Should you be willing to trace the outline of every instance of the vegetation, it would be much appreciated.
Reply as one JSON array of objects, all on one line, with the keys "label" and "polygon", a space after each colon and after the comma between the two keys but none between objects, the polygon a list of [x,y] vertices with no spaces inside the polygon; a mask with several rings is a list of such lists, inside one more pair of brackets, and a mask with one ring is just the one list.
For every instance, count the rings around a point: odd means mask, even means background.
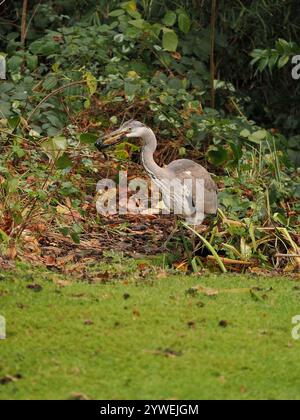
[{"label": "vegetation", "polygon": [[[71,278],[18,264],[15,271],[0,273],[1,310],[5,313],[8,324],[8,340],[1,342],[0,381],[0,399],[228,399],[299,399],[299,343],[291,340],[292,320],[299,307],[299,288],[295,282],[280,278],[211,275],[201,278],[201,287],[196,276],[173,275],[168,277],[159,269],[146,277],[141,277],[140,269],[130,260],[122,260],[124,267],[132,273],[124,280],[116,274],[112,281],[104,285],[95,278],[93,283],[76,282]],[[93,269],[102,270],[107,268],[99,266]]]},{"label": "vegetation", "polygon": [[[292,77],[300,52],[300,29],[299,2],[295,0],[175,0],[31,0],[0,0],[0,67],[6,60],[7,76],[0,85],[0,315],[6,318],[8,340],[1,340],[0,399],[136,399],[299,399],[298,342],[291,339],[292,319],[298,313],[300,254],[300,80]],[[140,164],[140,144],[125,142],[103,156],[94,147],[95,139],[131,118],[141,120],[153,128],[159,140],[156,158],[161,166],[181,157],[193,159],[209,169],[219,187],[219,213],[196,231],[182,222],[178,233],[163,247],[174,227],[174,217],[151,214],[101,217],[96,211],[96,184],[102,178],[118,179],[119,170],[128,170],[130,176],[148,178]]]},{"label": "vegetation", "polygon": [[[291,57],[299,51],[299,16],[295,12],[296,2],[245,2],[233,1],[233,5],[220,1],[216,12],[211,1],[196,2],[116,1],[57,1],[44,3],[20,1],[4,3],[1,13],[0,46],[7,59],[8,78],[0,84],[0,126],[1,144],[0,167],[0,244],[2,255],[11,258],[24,257],[28,243],[35,244],[36,257],[43,255],[42,244],[49,232],[69,236],[77,245],[85,234],[105,233],[106,221],[97,216],[91,201],[100,173],[128,167],[128,161],[137,161],[136,146],[125,144],[117,149],[109,166],[95,151],[93,143],[100,133],[130,117],[142,119],[156,130],[160,141],[159,161],[166,163],[179,156],[187,156],[211,166],[220,188],[220,212],[215,224],[204,233],[204,238],[223,261],[228,269],[283,270],[291,272],[299,269],[299,162],[298,109],[299,84],[287,73]],[[198,271],[214,263],[203,247],[203,241],[197,244],[186,235],[184,254],[190,268]],[[118,233],[129,222],[118,220]],[[293,84],[293,95],[286,94]],[[283,15],[286,27],[281,29]]]}]

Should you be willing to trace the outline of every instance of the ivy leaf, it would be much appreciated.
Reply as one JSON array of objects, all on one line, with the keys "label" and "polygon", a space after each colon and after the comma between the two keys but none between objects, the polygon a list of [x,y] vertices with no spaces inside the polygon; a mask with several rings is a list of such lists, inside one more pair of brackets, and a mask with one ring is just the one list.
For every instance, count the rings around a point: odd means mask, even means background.
[{"label": "ivy leaf", "polygon": [[144,29],[146,23],[144,19],[137,19],[129,21],[129,25],[130,24],[135,27],[139,29]]},{"label": "ivy leaf", "polygon": [[172,52],[176,52],[178,44],[178,38],[177,34],[173,30],[166,28],[164,28],[163,31],[164,32],[163,37],[163,42],[162,40],[163,48],[167,51]]},{"label": "ivy leaf", "polygon": [[167,11],[163,19],[163,24],[170,27],[175,25],[177,18],[176,12],[175,14],[173,11]]},{"label": "ivy leaf", "polygon": [[180,14],[178,18],[178,23],[180,31],[186,34],[189,33],[191,27],[191,23],[190,18],[186,13],[180,13]]}]

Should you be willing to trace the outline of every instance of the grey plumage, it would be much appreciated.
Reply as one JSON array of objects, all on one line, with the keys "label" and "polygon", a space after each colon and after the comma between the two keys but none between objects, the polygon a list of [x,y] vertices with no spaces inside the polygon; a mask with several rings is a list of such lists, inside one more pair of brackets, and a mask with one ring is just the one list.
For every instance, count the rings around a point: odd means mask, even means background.
[{"label": "grey plumage", "polygon": [[[171,205],[171,209],[173,209],[182,192],[187,204],[182,216],[186,217],[188,224],[200,225],[207,215],[216,214],[218,208],[217,187],[208,171],[202,166],[188,159],[182,159],[174,161],[164,168],[158,166],[154,159],[154,154],[157,147],[157,141],[153,131],[142,123],[138,121],[128,121],[117,130],[99,140],[96,144],[97,148],[101,150],[118,143],[124,138],[135,138],[139,137],[143,139],[142,160],[145,170],[156,184],[167,194],[167,184],[175,179],[179,181],[183,185],[185,181],[190,180],[191,187],[184,186],[181,192],[176,191],[168,196],[167,200]],[[203,182],[204,186],[203,198],[204,202],[201,206],[202,211],[197,211],[201,209],[193,207],[193,210],[189,203],[193,203],[193,206],[197,203],[196,196],[196,180]]]},{"label": "grey plumage", "polygon": [[190,160],[186,159],[182,159],[172,162],[166,167],[173,172],[178,179],[204,179],[204,210],[206,215],[216,214],[218,209],[218,205],[217,192],[218,188],[208,172],[204,167]]}]

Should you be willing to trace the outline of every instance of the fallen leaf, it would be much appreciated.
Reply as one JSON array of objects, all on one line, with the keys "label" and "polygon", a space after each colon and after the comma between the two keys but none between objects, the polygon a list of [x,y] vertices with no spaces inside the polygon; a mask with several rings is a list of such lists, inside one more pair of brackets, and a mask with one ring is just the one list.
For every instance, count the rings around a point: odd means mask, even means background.
[{"label": "fallen leaf", "polygon": [[16,375],[7,375],[2,378],[0,378],[0,385],[4,385],[8,384],[12,382],[15,382],[21,379],[22,379],[22,375],[18,374]]},{"label": "fallen leaf", "polygon": [[27,284],[27,289],[31,290],[35,292],[41,292],[43,289],[41,285],[37,284],[29,284],[28,286]]},{"label": "fallen leaf", "polygon": [[15,244],[11,244],[13,245],[10,245],[8,249],[7,256],[10,260],[15,260],[15,259],[17,255],[17,250]]},{"label": "fallen leaf", "polygon": [[84,401],[90,400],[90,398],[84,394],[80,393],[79,393],[75,392],[77,393],[72,393],[70,397],[69,396],[69,400],[73,400]]}]

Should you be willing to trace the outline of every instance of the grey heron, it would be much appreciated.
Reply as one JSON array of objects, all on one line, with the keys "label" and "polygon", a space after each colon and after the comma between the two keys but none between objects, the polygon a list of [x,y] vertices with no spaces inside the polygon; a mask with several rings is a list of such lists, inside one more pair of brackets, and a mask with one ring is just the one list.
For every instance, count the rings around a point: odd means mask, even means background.
[{"label": "grey heron", "polygon": [[[104,150],[123,141],[124,139],[139,138],[143,139],[142,156],[142,160],[144,168],[153,181],[161,190],[165,204],[173,211],[177,201],[183,197],[183,210],[181,216],[185,218],[188,224],[196,226],[201,225],[205,217],[216,214],[218,209],[217,187],[210,174],[204,167],[191,160],[185,159],[176,160],[163,168],[158,165],[154,159],[154,154],[157,148],[157,139],[152,129],[138,121],[131,120],[123,124],[119,129],[108,134],[99,139],[95,145],[100,151]],[[200,203],[196,196],[197,191],[196,184],[197,179],[202,186],[202,199]],[[183,187],[171,192],[169,186],[175,180]]]}]

